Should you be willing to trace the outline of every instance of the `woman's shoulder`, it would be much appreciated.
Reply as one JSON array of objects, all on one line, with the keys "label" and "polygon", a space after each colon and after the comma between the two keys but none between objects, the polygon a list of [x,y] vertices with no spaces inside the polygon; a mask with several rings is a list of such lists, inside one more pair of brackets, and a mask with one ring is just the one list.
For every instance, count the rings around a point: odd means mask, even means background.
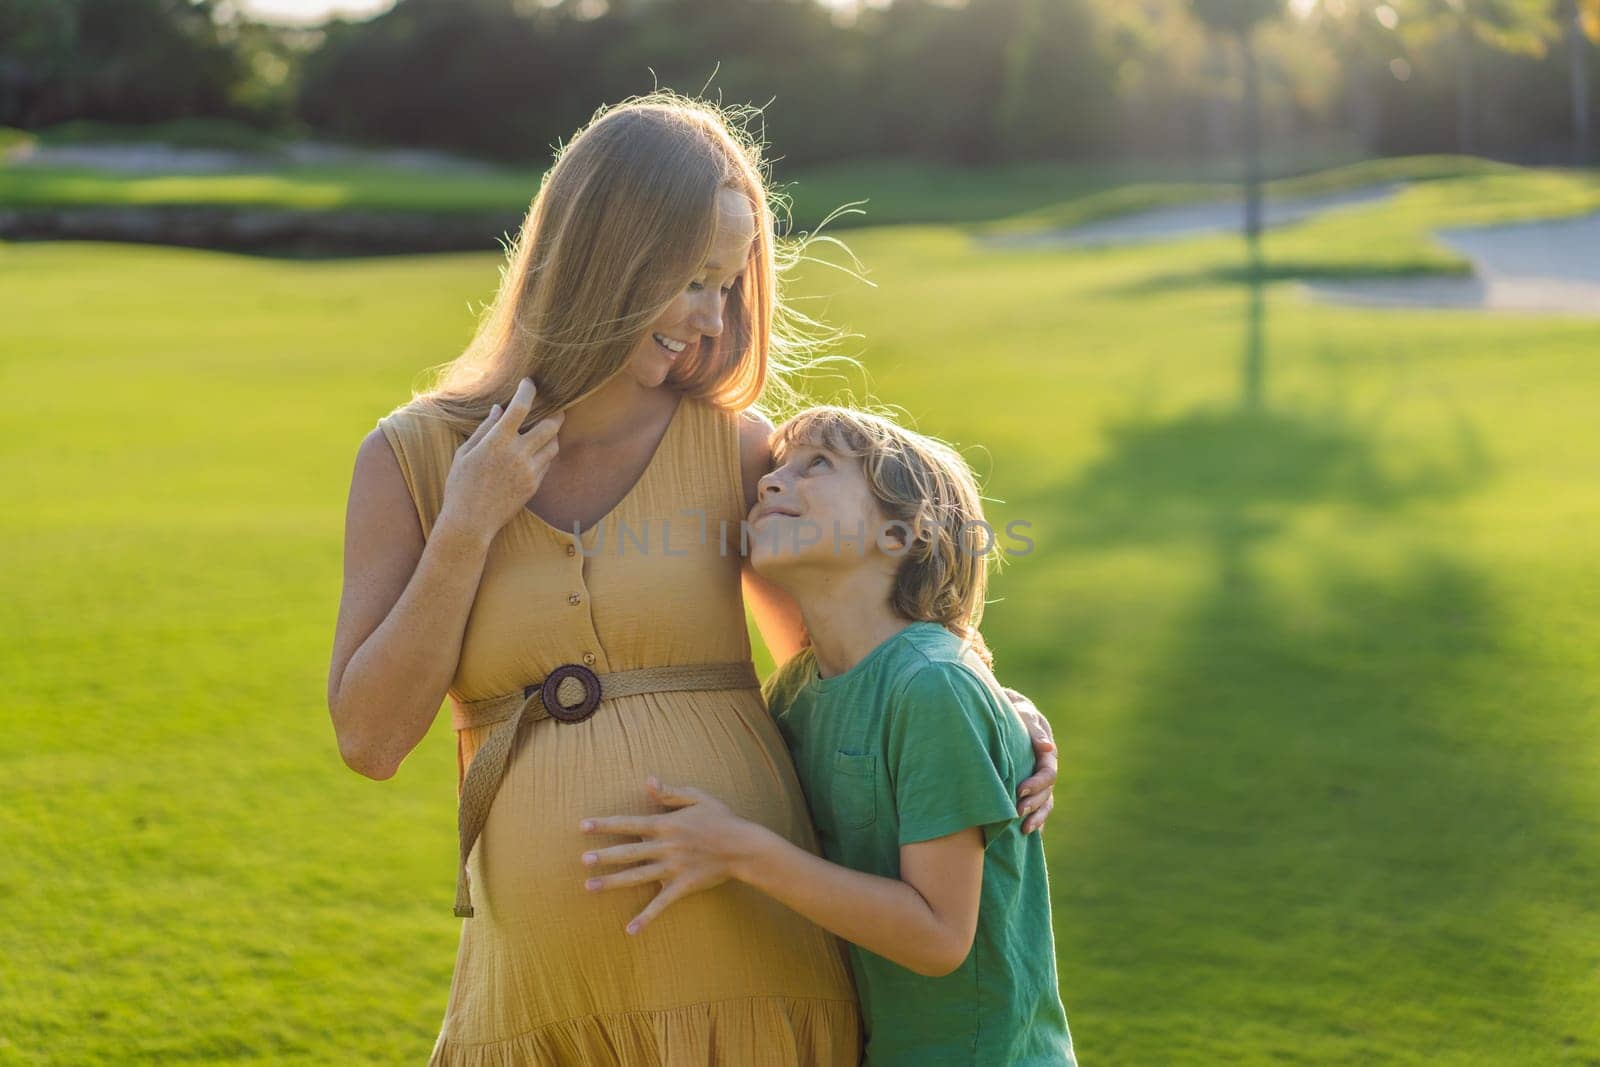
[{"label": "woman's shoulder", "polygon": [[739,479],[742,492],[741,504],[749,505],[755,500],[759,480],[772,468],[771,436],[775,427],[767,415],[755,407],[732,413],[737,428]]},{"label": "woman's shoulder", "polygon": [[426,536],[442,506],[445,485],[456,448],[463,439],[448,421],[414,400],[396,408],[377,419],[377,425],[397,459],[408,490],[415,504]]},{"label": "woman's shoulder", "polygon": [[757,407],[738,409],[725,407],[708,398],[685,393],[683,397],[684,403],[693,407],[704,420],[732,430],[740,437],[742,444],[765,444],[775,426],[767,415]]},{"label": "woman's shoulder", "polygon": [[455,450],[466,437],[448,418],[420,400],[413,400],[395,408],[377,420],[377,426],[398,453],[403,450],[402,463],[408,459],[419,464],[426,462],[436,465],[442,461],[447,468]]},{"label": "woman's shoulder", "polygon": [[459,436],[450,420],[420,399],[413,399],[394,408],[377,420],[377,425],[386,435],[418,438],[429,437],[446,438]]},{"label": "woman's shoulder", "polygon": [[687,407],[680,445],[689,453],[679,465],[679,478],[708,479],[707,488],[727,497],[725,506],[731,509],[730,514],[742,516],[748,511],[747,502],[754,497],[757,482],[770,468],[770,451],[766,446],[770,423],[752,409],[739,410],[723,407],[708,399],[685,394],[682,403]]}]

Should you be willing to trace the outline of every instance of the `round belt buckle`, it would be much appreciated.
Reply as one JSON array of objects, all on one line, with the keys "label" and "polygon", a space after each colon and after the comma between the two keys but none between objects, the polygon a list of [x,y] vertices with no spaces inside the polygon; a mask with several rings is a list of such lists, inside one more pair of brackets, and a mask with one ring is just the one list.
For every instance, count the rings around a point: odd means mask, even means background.
[{"label": "round belt buckle", "polygon": [[[566,723],[582,722],[592,716],[601,700],[601,687],[599,679],[595,672],[580,664],[572,663],[558,666],[546,677],[541,690],[541,701],[551,717]],[[586,689],[585,698],[578,704],[569,708],[560,704],[558,694],[560,683],[570,677],[577,677]]]}]

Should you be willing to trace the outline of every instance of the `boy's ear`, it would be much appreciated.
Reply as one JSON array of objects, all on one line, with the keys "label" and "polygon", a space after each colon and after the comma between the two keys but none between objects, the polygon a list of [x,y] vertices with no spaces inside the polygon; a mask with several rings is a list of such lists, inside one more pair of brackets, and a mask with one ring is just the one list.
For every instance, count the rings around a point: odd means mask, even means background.
[{"label": "boy's ear", "polygon": [[[911,539],[918,543],[931,543],[935,538],[930,526],[931,521],[925,506],[920,508],[917,514],[905,524],[910,529]],[[896,527],[896,533],[904,547],[906,539],[903,528]]]},{"label": "boy's ear", "polygon": [[910,521],[885,519],[880,528],[898,552],[902,555],[910,551],[913,542],[918,544],[929,543],[934,539],[920,516]]},{"label": "boy's ear", "polygon": [[894,548],[902,552],[908,549],[908,523],[885,515],[880,508],[878,529],[882,538],[892,544]]}]

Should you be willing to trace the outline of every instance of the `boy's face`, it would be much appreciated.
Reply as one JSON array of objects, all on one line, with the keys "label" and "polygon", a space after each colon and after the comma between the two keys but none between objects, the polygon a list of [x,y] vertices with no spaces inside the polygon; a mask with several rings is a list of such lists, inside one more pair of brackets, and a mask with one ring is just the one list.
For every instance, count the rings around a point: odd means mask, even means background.
[{"label": "boy's face", "polygon": [[783,576],[798,569],[848,571],[886,563],[891,574],[897,565],[903,527],[890,526],[868,485],[859,458],[837,453],[822,445],[795,444],[759,482],[757,502],[748,516],[750,563],[759,574],[782,585]]}]

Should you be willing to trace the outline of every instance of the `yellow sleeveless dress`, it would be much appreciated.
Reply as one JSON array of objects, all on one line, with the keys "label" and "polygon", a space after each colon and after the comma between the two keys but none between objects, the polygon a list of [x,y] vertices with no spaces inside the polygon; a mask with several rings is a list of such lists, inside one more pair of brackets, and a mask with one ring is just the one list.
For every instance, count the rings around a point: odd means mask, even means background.
[{"label": "yellow sleeveless dress", "polygon": [[[468,869],[476,916],[463,921],[449,1001],[429,1065],[598,1064],[794,1065],[859,1063],[862,1037],[859,1008],[843,942],[761,894],[732,881],[674,903],[636,936],[623,929],[659,890],[658,884],[588,892],[583,850],[637,839],[582,834],[577,827],[585,815],[660,813],[645,791],[645,777],[701,788],[804,848],[818,851],[806,801],[788,753],[757,689],[642,694],[607,701],[584,723],[524,723]],[[740,580],[739,523],[745,517],[736,414],[684,395],[646,471],[611,513],[577,537],[524,509],[495,536],[467,625],[450,697],[467,702],[519,690],[564,663],[583,663],[601,674],[651,666],[750,660]],[[407,407],[378,420],[404,472],[425,538],[439,513],[454,451],[464,437]],[[458,730],[458,796],[463,772],[494,725]],[[440,916],[448,918],[452,868],[440,857]]]}]

